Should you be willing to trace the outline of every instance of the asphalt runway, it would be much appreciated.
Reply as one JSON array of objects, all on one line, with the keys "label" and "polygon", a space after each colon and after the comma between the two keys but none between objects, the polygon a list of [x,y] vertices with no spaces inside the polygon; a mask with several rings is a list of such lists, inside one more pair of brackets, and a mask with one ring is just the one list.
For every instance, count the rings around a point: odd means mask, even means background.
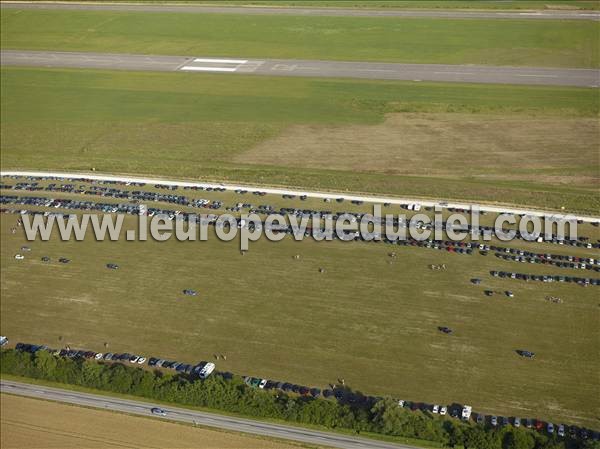
[{"label": "asphalt runway", "polygon": [[503,67],[467,65],[411,64],[391,63],[262,59],[237,59],[208,57],[162,56],[68,52],[2,50],[0,56],[1,66],[22,66],[125,70],[160,71],[181,71],[199,73],[224,73],[252,75],[309,77],[357,78],[361,79],[448,82],[509,84],[526,85],[553,85],[587,87],[598,87],[600,83],[600,70],[594,69],[539,68],[525,67]]},{"label": "asphalt runway", "polygon": [[[386,442],[337,434],[290,426],[282,425],[203,412],[199,412],[187,409],[154,404],[140,401],[127,400],[113,397],[85,393],[11,381],[2,380],[0,384],[0,391],[4,393],[55,401],[90,407],[139,415],[153,417],[157,419],[181,422],[282,439],[297,441],[314,445],[348,449],[370,448],[377,449],[419,449],[412,446],[400,445]],[[160,407],[168,413],[165,417],[153,415],[151,411],[151,407]],[[133,443],[136,435],[132,435]]]},{"label": "asphalt runway", "polygon": [[1,8],[79,10],[89,10],[158,12],[195,13],[240,14],[251,15],[284,15],[309,16],[381,17],[414,18],[478,19],[536,19],[565,20],[600,20],[600,13],[593,11],[532,11],[478,11],[426,10],[402,10],[396,9],[386,10],[380,9],[338,8],[275,7],[257,6],[212,6],[190,5],[153,5],[143,4],[139,5],[125,4],[77,4],[52,3],[2,2]]}]

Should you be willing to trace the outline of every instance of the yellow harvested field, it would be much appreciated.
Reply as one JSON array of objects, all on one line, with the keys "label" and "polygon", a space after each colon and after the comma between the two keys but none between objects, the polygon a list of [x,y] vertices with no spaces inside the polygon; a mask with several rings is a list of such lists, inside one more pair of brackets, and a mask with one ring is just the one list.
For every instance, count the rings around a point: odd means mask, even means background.
[{"label": "yellow harvested field", "polygon": [[465,177],[497,179],[530,180],[534,173],[537,180],[554,184],[598,185],[600,181],[596,169],[598,161],[597,146],[600,124],[596,118],[572,118],[449,113],[395,113],[388,115],[383,123],[374,125],[293,125],[281,133],[234,157],[235,162],[305,168],[326,168],[339,170],[366,171],[409,176],[432,176],[448,178]]},{"label": "yellow harvested field", "polygon": [[300,445],[245,435],[208,429],[117,413],[10,395],[2,394],[0,398],[1,407],[0,448],[5,449],[83,449],[110,448],[157,448],[248,449],[298,449]]}]

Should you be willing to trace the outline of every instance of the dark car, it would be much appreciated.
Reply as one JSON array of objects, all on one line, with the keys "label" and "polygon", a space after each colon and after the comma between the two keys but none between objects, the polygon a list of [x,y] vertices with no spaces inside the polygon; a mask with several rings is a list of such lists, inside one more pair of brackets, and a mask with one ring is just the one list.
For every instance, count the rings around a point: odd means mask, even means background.
[{"label": "dark car", "polygon": [[306,387],[302,386],[299,389],[298,393],[304,396],[308,395],[310,393],[310,389]]},{"label": "dark car", "polygon": [[482,414],[478,414],[476,417],[476,422],[481,425],[483,425],[485,422],[485,416]]},{"label": "dark car", "polygon": [[535,358],[535,353],[527,350],[516,350],[517,354],[521,356],[522,357],[531,359]]},{"label": "dark car", "polygon": [[439,326],[438,329],[441,332],[446,334],[450,334],[454,331],[453,330],[445,326]]},{"label": "dark car", "polygon": [[156,407],[151,409],[152,414],[158,415],[161,416],[166,416],[167,414],[165,410]]},{"label": "dark car", "polygon": [[155,366],[157,362],[159,359],[152,357],[151,357],[148,362],[148,365],[151,366]]},{"label": "dark car", "polygon": [[197,292],[194,290],[188,289],[184,289],[183,292],[184,295],[191,296],[197,296]]},{"label": "dark car", "polygon": [[59,262],[65,264],[70,262],[70,259],[62,257],[60,259],[59,257]]},{"label": "dark car", "polygon": [[109,263],[105,266],[109,269],[115,270],[119,269],[119,266],[117,264],[111,263]]},{"label": "dark car", "polygon": [[44,262],[48,262],[50,261],[50,257],[46,256],[42,256],[44,257],[41,257],[41,260]]}]

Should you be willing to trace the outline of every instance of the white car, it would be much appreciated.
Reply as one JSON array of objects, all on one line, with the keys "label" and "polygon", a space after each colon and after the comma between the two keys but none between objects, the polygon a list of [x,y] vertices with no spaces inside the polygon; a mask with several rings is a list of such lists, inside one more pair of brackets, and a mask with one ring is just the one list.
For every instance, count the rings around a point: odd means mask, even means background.
[{"label": "white car", "polygon": [[405,403],[405,401],[403,400],[398,400],[398,406],[400,407],[404,407]]},{"label": "white car", "polygon": [[139,364],[144,364],[146,362],[146,358],[144,357],[139,357],[138,361],[136,362]]},{"label": "white car", "polygon": [[268,381],[266,380],[268,379],[262,379],[259,384],[258,387],[263,390],[266,385]]},{"label": "white car", "polygon": [[432,413],[437,414],[439,413],[439,407],[440,409],[439,405],[433,405],[432,408]]},{"label": "white car", "polygon": [[17,254],[13,257],[17,260],[23,260],[25,257],[24,256],[20,254]]},{"label": "white car", "polygon": [[199,372],[198,374],[201,379],[205,379],[208,378],[215,368],[215,364],[211,362],[207,362],[202,368]]},{"label": "white car", "polygon": [[442,406],[441,408],[440,406],[439,414],[443,416],[445,416],[447,413],[447,408],[446,406]]},{"label": "white car", "polygon": [[462,410],[461,416],[463,420],[469,420],[470,416],[471,416],[472,408],[471,406],[465,405]]},{"label": "white car", "polygon": [[94,358],[96,359],[94,360],[99,360],[103,358],[103,354],[101,353],[97,353]]},{"label": "white car", "polygon": [[563,424],[559,424],[557,432],[558,436],[563,437],[565,436],[565,426]]},{"label": "white car", "polygon": [[136,363],[138,362],[140,357],[136,355],[133,356],[129,359],[130,363]]}]

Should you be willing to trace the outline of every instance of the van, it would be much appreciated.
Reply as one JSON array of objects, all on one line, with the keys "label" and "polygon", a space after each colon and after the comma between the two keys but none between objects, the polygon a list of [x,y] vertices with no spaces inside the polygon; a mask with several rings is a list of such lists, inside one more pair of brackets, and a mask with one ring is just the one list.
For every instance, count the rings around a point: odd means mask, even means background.
[{"label": "van", "polygon": [[215,368],[215,364],[211,362],[210,362],[208,363],[207,363],[202,367],[198,373],[199,377],[202,379],[204,379],[208,378]]}]

